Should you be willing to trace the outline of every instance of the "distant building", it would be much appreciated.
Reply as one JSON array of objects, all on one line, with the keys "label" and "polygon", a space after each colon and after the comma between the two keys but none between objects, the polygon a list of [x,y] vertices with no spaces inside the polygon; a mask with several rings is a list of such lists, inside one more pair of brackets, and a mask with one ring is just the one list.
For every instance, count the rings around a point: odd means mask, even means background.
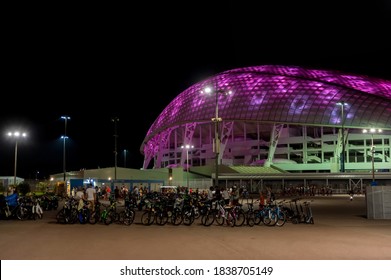
[{"label": "distant building", "polygon": [[[14,185],[14,176],[0,176],[0,192],[5,192],[9,191],[9,187]],[[16,185],[18,185],[26,180],[23,179],[25,178],[16,177]]]}]

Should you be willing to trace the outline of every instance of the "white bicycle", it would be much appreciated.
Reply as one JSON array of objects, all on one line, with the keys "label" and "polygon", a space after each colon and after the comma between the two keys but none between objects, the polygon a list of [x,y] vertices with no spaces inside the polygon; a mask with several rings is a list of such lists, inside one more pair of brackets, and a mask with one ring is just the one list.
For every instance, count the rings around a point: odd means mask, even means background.
[{"label": "white bicycle", "polygon": [[34,197],[33,198],[32,204],[33,202],[32,209],[32,215],[34,220],[38,218],[41,219],[43,218],[43,210],[41,206],[40,205],[40,198]]}]

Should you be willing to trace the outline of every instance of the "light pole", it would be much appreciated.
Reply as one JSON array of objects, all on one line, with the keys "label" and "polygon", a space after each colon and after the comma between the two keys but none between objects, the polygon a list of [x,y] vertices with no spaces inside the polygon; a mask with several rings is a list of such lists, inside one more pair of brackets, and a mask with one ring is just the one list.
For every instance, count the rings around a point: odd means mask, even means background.
[{"label": "light pole", "polygon": [[114,149],[115,161],[114,176],[114,180],[118,179],[117,178],[117,154],[118,156],[117,147],[117,140],[118,136],[117,131],[117,124],[119,120],[119,118],[118,117],[114,117],[113,119],[112,117],[112,122],[114,122]]},{"label": "light pole", "polygon": [[126,169],[126,155],[128,151],[125,149],[124,150],[124,166]]},{"label": "light pole", "polygon": [[371,133],[371,156],[372,174],[372,184],[370,185],[374,186],[376,185],[375,178],[374,158],[375,147],[374,144],[374,133],[380,133],[383,131],[380,129],[370,128],[369,130],[367,129],[363,129],[363,133]]},{"label": "light pole", "polygon": [[27,135],[25,132],[21,133],[17,131],[13,132],[8,132],[8,136],[11,137],[12,137],[15,139],[15,143],[14,160],[14,186],[16,189],[16,183],[17,165],[17,159],[18,143],[18,139],[21,137],[26,137]]},{"label": "light pole", "polygon": [[65,135],[61,136],[61,138],[63,141],[63,178],[65,185],[66,183],[66,139],[68,139],[68,136],[63,136]]},{"label": "light pole", "polygon": [[223,122],[221,117],[219,117],[218,110],[218,97],[220,93],[227,95],[232,94],[232,91],[225,91],[217,89],[213,90],[211,87],[206,87],[204,91],[208,94],[212,93],[214,91],[215,95],[215,117],[211,119],[213,123],[214,121],[215,136],[213,145],[213,149],[215,154],[215,185],[217,188],[219,184],[218,177],[218,169],[219,161],[220,145],[219,126],[219,122]]},{"label": "light pole", "polygon": [[68,116],[61,116],[61,119],[64,119],[64,135],[60,138],[63,139],[63,175],[64,185],[66,188],[66,139],[68,138],[67,135],[67,121],[71,118]]},{"label": "light pole", "polygon": [[186,149],[186,163],[187,167],[186,172],[187,188],[189,188],[189,160],[188,153],[189,155],[189,149],[193,149],[195,147],[192,145],[186,144],[188,145],[184,145],[180,147],[183,149]]},{"label": "light pole", "polygon": [[342,151],[340,155],[340,172],[343,173],[345,172],[345,149],[344,124],[345,120],[344,113],[344,106],[348,105],[348,103],[341,101],[339,102],[337,102],[336,105],[341,106],[341,121],[342,139]]}]

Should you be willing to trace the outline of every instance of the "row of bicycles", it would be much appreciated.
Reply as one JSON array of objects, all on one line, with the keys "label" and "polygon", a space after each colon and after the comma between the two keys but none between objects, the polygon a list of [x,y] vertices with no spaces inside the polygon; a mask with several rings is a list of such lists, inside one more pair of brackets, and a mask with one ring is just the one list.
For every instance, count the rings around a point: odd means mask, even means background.
[{"label": "row of bicycles", "polygon": [[303,223],[314,224],[314,220],[312,214],[312,210],[310,205],[311,201],[303,201],[298,198],[295,199],[274,201],[264,205],[260,205],[257,199],[258,207],[254,208],[254,201],[248,202],[245,203],[246,207],[241,204],[232,206],[228,205],[222,201],[217,201],[213,202],[206,212],[201,218],[201,223],[205,226],[209,226],[213,224],[221,225],[226,224],[232,227],[246,225],[252,227],[256,225],[277,226],[281,227],[287,222],[291,222],[294,224]]},{"label": "row of bicycles", "polygon": [[283,226],[286,222],[290,222],[294,224],[304,223],[309,224],[314,224],[311,205],[310,206],[311,201],[302,201],[299,197],[294,199],[286,200],[280,200],[269,203],[265,205],[261,205],[258,209],[255,210],[252,202],[247,203],[248,207],[246,214],[246,221],[248,226],[252,226],[262,224],[269,226]]},{"label": "row of bicycles", "polygon": [[26,196],[18,197],[16,194],[14,198],[10,196],[6,197],[0,201],[0,219],[34,220],[43,218],[43,209],[41,205],[42,201],[42,198],[34,195],[32,196]]},{"label": "row of bicycles", "polygon": [[199,218],[206,210],[203,206],[203,202],[189,195],[180,195],[176,194],[160,195],[156,194],[144,198],[141,203],[144,210],[141,216],[141,223],[148,226],[149,225],[156,224],[161,226],[170,223],[175,226],[182,224],[189,226],[193,224],[195,220]]},{"label": "row of bicycles", "polygon": [[57,223],[66,224],[72,224],[76,223],[85,224],[94,224],[101,223],[107,225],[114,223],[118,223],[130,226],[133,222],[135,217],[135,210],[136,205],[130,200],[125,201],[125,205],[124,210],[118,211],[117,206],[117,200],[110,198],[109,204],[105,205],[96,200],[93,210],[91,208],[89,202],[86,200],[79,200],[73,197],[69,197],[65,200],[63,208],[58,211],[56,217]]},{"label": "row of bicycles", "polygon": [[254,200],[244,204],[230,205],[228,201],[220,200],[201,200],[187,195],[183,196],[173,195],[175,196],[158,196],[144,200],[145,207],[141,217],[141,222],[144,226],[153,224],[162,225],[169,223],[176,226],[182,224],[189,226],[199,219],[201,224],[205,226],[210,226],[214,224],[232,226],[230,227],[247,225],[251,227],[255,225],[263,224],[269,226],[282,226],[287,222],[291,222],[294,224],[304,223],[313,224],[314,220],[312,214],[312,210],[310,205],[311,201],[303,201],[299,198],[284,200],[274,201],[265,205],[260,205],[258,200],[258,207],[254,207]]},{"label": "row of bicycles", "polygon": [[91,208],[88,202],[83,200],[81,202],[70,196],[65,202],[63,207],[57,214],[56,218],[58,223],[69,224],[79,223],[82,224],[95,224],[99,223],[107,225],[114,223],[126,225],[132,225],[135,219],[136,211],[141,214],[140,219],[142,225],[149,226],[153,224],[161,226],[168,224],[177,226],[182,224],[188,226],[192,225],[197,219],[203,226],[220,225],[225,225],[233,227],[246,225],[251,227],[262,224],[269,226],[283,226],[287,221],[296,224],[303,223],[314,224],[314,220],[312,214],[311,201],[304,201],[299,198],[287,200],[276,200],[265,205],[260,205],[259,200],[255,200],[248,201],[242,204],[230,205],[228,201],[220,200],[213,200],[199,199],[197,196],[174,194],[165,195],[161,194],[153,194],[142,197],[141,200],[131,196],[126,198],[124,207],[119,210],[116,199],[110,199],[110,204],[103,204],[97,201],[93,210]]}]

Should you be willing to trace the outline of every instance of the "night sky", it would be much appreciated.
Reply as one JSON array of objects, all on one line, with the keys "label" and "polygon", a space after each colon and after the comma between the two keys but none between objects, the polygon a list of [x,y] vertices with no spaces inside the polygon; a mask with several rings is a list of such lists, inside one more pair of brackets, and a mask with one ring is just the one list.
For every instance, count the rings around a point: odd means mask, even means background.
[{"label": "night sky", "polygon": [[[2,31],[2,98],[0,116],[0,176],[13,176],[15,141],[9,139],[6,133],[17,128],[28,133],[28,137],[18,142],[17,177],[46,179],[51,174],[63,172],[63,141],[59,138],[64,134],[65,122],[59,117],[66,115],[71,117],[67,124],[66,170],[75,170],[114,166],[114,117],[118,117],[117,130],[118,167],[124,166],[124,149],[128,150],[126,167],[141,168],[143,163],[140,147],[149,127],[171,100],[193,84],[214,74],[236,68],[268,64],[292,65],[361,74],[390,80],[390,49],[387,43],[390,37],[391,9],[390,1],[370,1],[366,4],[353,1],[312,1],[305,5],[290,1],[201,1],[167,2],[119,5],[79,4],[75,6],[55,4],[51,6],[15,6],[6,10],[7,17]],[[352,2],[342,6],[339,2]],[[272,2],[266,4],[252,2]]]}]

